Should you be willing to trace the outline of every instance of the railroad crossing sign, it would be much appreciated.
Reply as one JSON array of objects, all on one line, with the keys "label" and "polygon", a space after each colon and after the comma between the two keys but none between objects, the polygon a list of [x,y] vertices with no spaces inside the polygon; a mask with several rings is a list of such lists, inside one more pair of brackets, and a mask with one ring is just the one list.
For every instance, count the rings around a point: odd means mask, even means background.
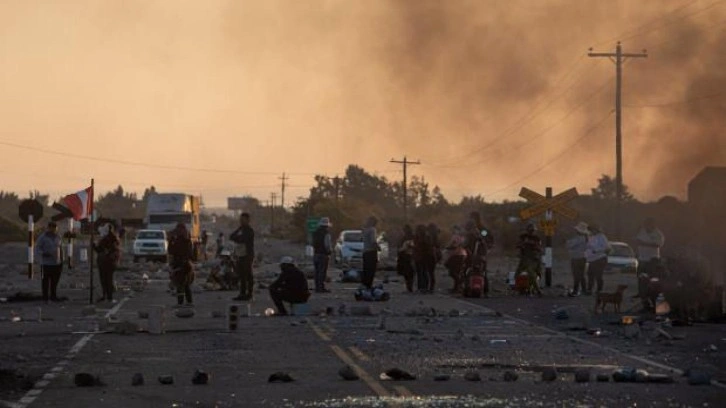
[{"label": "railroad crossing sign", "polygon": [[578,196],[577,188],[572,188],[561,193],[553,197],[547,197],[529,189],[523,187],[520,192],[519,196],[534,204],[533,205],[521,211],[520,215],[522,219],[528,219],[544,213],[549,210],[559,214],[567,218],[574,219],[578,217],[578,212],[574,209],[566,205],[570,201]]},{"label": "railroad crossing sign", "polygon": [[22,201],[19,207],[19,216],[22,221],[28,223],[31,215],[32,215],[34,222],[38,222],[42,218],[43,214],[43,207],[37,200],[31,199],[27,199]]}]

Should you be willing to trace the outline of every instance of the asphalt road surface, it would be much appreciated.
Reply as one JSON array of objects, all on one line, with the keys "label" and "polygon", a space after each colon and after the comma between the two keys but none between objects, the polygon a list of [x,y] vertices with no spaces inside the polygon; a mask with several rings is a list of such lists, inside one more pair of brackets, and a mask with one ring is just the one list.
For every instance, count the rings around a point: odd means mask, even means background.
[{"label": "asphalt road surface", "polygon": [[[330,270],[332,293],[312,296],[309,316],[267,317],[264,311],[272,305],[263,287],[249,305],[250,317],[240,317],[238,330],[229,330],[226,311],[235,293],[196,290],[193,318],[175,317],[174,299],[154,265],[117,272],[120,302],[97,304],[95,310],[87,309],[87,290],[68,283],[61,293],[69,298],[65,303],[46,305],[36,301],[0,303],[0,406],[17,407],[372,407],[626,406],[723,407],[726,389],[720,379],[726,378],[726,328],[722,325],[699,325],[677,329],[644,322],[636,334],[616,323],[621,317],[611,312],[592,315],[593,297],[566,298],[562,287],[569,279],[564,271],[555,276],[555,287],[545,290],[544,298],[527,298],[507,292],[501,275],[492,274],[495,289],[487,300],[450,297],[444,271],[436,295],[406,294],[394,273],[379,272],[379,277],[391,276],[385,287],[392,295],[388,302],[356,302],[352,296],[357,284],[335,282],[340,271]],[[673,384],[596,382],[596,374],[610,374],[624,366],[672,376]],[[165,334],[149,334],[149,319],[139,315],[157,306],[165,306]],[[692,386],[681,374],[691,367],[711,374],[712,385]],[[73,376],[82,372],[98,376],[104,385],[77,388]],[[396,381],[381,374],[394,367],[414,375],[416,380]],[[257,267],[258,281],[268,282],[273,278],[274,263]],[[606,276],[606,290],[635,278],[627,275]],[[211,375],[207,385],[193,385],[192,376],[197,368]],[[347,364],[361,379],[345,382],[337,372]],[[295,380],[288,383],[268,383],[269,376],[284,371]],[[129,334],[114,333],[115,322],[133,322]],[[557,368],[556,381],[542,381],[542,370]],[[591,382],[575,383],[575,372],[588,370]],[[131,385],[135,373],[144,375],[145,385]],[[175,383],[163,386],[157,377],[172,375]],[[85,280],[83,272],[65,277],[68,282]],[[569,318],[557,320],[552,312],[565,309]],[[506,262],[494,263],[493,269],[506,270]],[[8,296],[9,287],[0,285],[0,296]],[[627,300],[623,310],[633,309],[635,302]],[[142,284],[141,273],[149,273],[151,279]],[[479,382],[464,379],[478,373]],[[20,271],[5,265],[6,274]],[[504,381],[513,372],[517,381]],[[241,303],[242,314],[246,314],[247,303]]]}]

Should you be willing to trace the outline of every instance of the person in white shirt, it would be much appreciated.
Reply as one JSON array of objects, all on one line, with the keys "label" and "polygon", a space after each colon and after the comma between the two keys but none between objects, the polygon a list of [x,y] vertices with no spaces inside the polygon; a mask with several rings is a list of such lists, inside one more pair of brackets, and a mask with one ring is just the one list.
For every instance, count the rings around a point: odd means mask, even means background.
[{"label": "person in white shirt", "polygon": [[571,260],[571,269],[574,281],[572,291],[569,296],[578,296],[582,293],[587,291],[587,281],[585,277],[585,271],[587,266],[587,262],[585,256],[589,234],[588,225],[584,222],[579,222],[574,228],[576,235],[567,240],[566,244]]},{"label": "person in white shirt", "polygon": [[607,256],[610,251],[610,245],[608,240],[604,233],[600,230],[598,226],[591,224],[588,228],[590,232],[585,252],[585,257],[588,263],[588,286],[587,295],[592,294],[592,289],[596,281],[597,285],[597,293],[601,292],[603,285],[603,273],[608,261]]}]

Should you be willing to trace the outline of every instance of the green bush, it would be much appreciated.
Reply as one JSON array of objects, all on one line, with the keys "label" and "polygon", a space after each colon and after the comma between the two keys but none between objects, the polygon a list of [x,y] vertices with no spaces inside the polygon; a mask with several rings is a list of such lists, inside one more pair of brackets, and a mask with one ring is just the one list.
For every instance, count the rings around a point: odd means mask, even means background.
[{"label": "green bush", "polygon": [[14,242],[23,241],[27,239],[27,234],[21,226],[3,217],[0,217],[0,243],[10,242]]}]

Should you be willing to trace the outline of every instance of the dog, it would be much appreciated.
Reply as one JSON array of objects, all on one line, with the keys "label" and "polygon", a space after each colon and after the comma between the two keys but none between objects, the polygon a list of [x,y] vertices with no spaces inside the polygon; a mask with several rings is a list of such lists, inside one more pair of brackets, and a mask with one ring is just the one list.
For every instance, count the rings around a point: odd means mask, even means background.
[{"label": "dog", "polygon": [[597,313],[598,306],[601,306],[601,312],[604,313],[607,304],[612,303],[614,307],[615,312],[618,313],[620,312],[620,306],[622,302],[623,298],[623,294],[628,285],[618,285],[615,293],[598,293],[596,296],[595,313]]}]

